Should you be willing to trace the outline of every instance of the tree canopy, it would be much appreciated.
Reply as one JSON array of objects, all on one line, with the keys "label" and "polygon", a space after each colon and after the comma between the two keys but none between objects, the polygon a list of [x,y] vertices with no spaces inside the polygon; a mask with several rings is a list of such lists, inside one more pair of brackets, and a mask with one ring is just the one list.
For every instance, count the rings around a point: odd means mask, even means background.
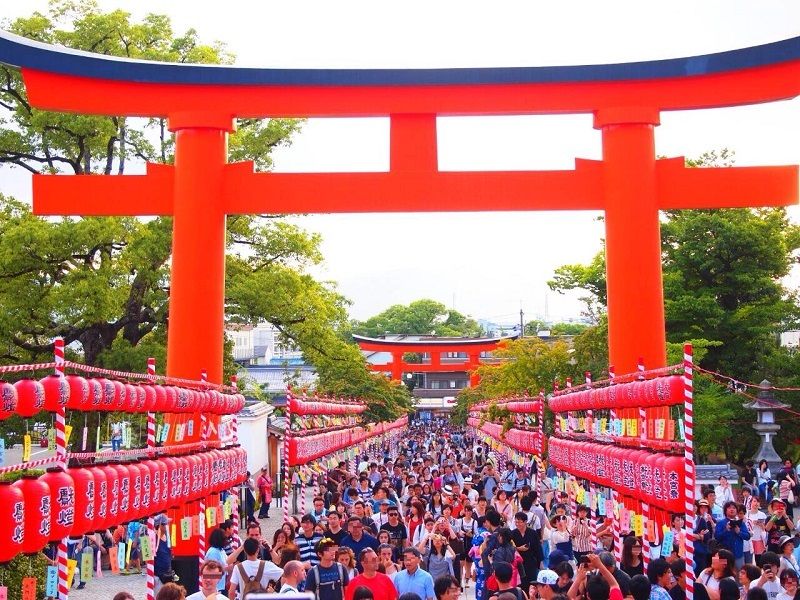
[{"label": "tree canopy", "polygon": [[401,305],[394,305],[382,312],[362,322],[356,321],[352,323],[353,333],[373,337],[381,336],[387,333],[396,334],[406,334],[433,335],[447,337],[479,337],[482,332],[480,327],[476,321],[453,309],[449,309],[442,303],[428,299],[423,299],[412,302],[407,306]]},{"label": "tree canopy", "polygon": [[[759,382],[765,377],[774,383],[795,384],[800,379],[796,357],[778,344],[778,334],[797,325],[799,311],[796,294],[785,287],[783,280],[797,260],[794,253],[800,246],[800,228],[789,222],[784,208],[762,209],[688,210],[664,212],[661,226],[663,273],[667,340],[673,351],[688,340],[703,349],[701,367],[744,381]],[[740,406],[749,399],[706,381],[700,384],[697,394],[697,451],[704,455],[722,451],[729,460],[740,462],[756,451],[758,439],[750,426],[756,416]],[[555,290],[581,289],[590,293],[586,300],[591,312],[603,315],[606,301],[605,258],[601,250],[588,265],[566,265],[559,268],[549,286]],[[732,159],[731,152],[706,153],[695,161],[687,161],[687,166],[728,166]],[[793,420],[787,420],[776,447],[782,450],[800,431]],[[601,319],[598,332],[608,325]],[[720,420],[720,415],[727,415],[730,420]],[[800,405],[798,401],[787,398],[788,402]],[[592,360],[586,355],[580,360]]]},{"label": "tree canopy", "polygon": [[[27,204],[0,195],[0,356],[5,363],[49,360],[52,355],[52,337],[59,336],[89,364],[142,372],[147,355],[156,357],[160,372],[165,366],[172,225],[171,218],[75,218],[45,219],[33,216]],[[369,373],[356,346],[349,342],[346,302],[332,284],[316,281],[306,270],[322,261],[319,237],[285,221],[265,215],[228,217],[225,302],[227,319],[232,323],[270,322],[318,368],[322,390],[375,399],[374,416],[392,417],[408,409],[408,395],[381,376]],[[174,141],[163,120],[60,114],[31,108],[18,71],[0,65],[0,162],[36,173],[124,174],[135,161],[172,162]],[[15,20],[8,26],[12,32],[40,41],[117,56],[179,62],[228,63],[234,60],[222,43],[203,44],[194,30],[175,34],[168,16],[149,14],[137,23],[125,11],[102,12],[93,1],[53,0],[49,12]],[[253,160],[259,169],[270,169],[272,149],[289,143],[303,121],[288,119],[240,120],[229,144],[229,160]],[[229,346],[226,350],[226,377],[235,371]]]}]

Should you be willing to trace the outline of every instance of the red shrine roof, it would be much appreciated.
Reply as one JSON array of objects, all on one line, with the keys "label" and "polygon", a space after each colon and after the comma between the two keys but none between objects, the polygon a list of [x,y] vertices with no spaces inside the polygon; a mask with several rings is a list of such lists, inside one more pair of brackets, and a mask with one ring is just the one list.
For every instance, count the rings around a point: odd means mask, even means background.
[{"label": "red shrine roof", "polygon": [[396,339],[374,338],[357,335],[351,336],[363,349],[382,349],[386,350],[399,349],[410,347],[420,350],[428,348],[437,348],[444,352],[448,349],[491,346],[496,347],[500,342],[517,339],[518,334],[494,338],[447,338],[430,336],[423,339]]}]

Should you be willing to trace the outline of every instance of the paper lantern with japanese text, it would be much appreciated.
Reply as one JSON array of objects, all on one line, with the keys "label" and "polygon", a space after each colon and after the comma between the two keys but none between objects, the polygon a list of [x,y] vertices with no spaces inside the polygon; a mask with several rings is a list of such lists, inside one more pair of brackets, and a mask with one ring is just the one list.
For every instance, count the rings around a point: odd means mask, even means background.
[{"label": "paper lantern with japanese text", "polygon": [[74,520],[72,534],[73,536],[86,534],[95,530],[95,515],[96,495],[95,478],[92,469],[83,467],[75,467],[68,469],[68,473],[73,480],[75,492],[75,501]]},{"label": "paper lantern with japanese text", "polygon": [[22,490],[10,482],[4,481],[0,483],[0,541],[0,564],[4,564],[12,560],[19,552],[20,546],[24,541],[25,521],[25,498]]},{"label": "paper lantern with japanese text", "polygon": [[102,411],[111,411],[115,410],[115,400],[117,392],[117,387],[115,386],[115,382],[105,378],[96,378],[102,387],[103,392],[101,405],[97,408]]},{"label": "paper lantern with japanese text", "polygon": [[668,511],[675,513],[682,513],[685,509],[684,505],[685,499],[685,460],[683,456],[668,456],[664,461],[664,465],[665,481],[661,484],[665,486],[666,502],[664,508]]},{"label": "paper lantern with japanese text", "polygon": [[131,494],[132,490],[131,475],[127,465],[116,461],[110,464],[117,471],[119,484],[118,486],[119,516],[123,521],[128,521],[131,517]]},{"label": "paper lantern with japanese text", "polygon": [[120,512],[119,474],[112,464],[108,463],[98,467],[104,473],[106,480],[106,495],[105,510],[106,514],[103,526],[103,528],[108,528],[121,522],[124,516]]},{"label": "paper lantern with japanese text", "polygon": [[[143,473],[138,462],[134,460],[127,463],[128,471],[130,475],[131,488],[130,499],[130,511],[131,513],[130,520],[138,519],[146,515],[142,504],[143,478]],[[145,472],[148,469],[144,468]]]},{"label": "paper lantern with japanese text", "polygon": [[69,536],[73,530],[75,510],[75,489],[72,477],[60,467],[50,467],[40,479],[47,484],[50,490],[51,522],[49,541],[57,541]]},{"label": "paper lantern with japanese text", "polygon": [[94,522],[93,527],[94,531],[102,531],[112,524],[108,520],[108,483],[106,474],[99,465],[84,469],[91,473],[94,480],[95,497],[94,510]]},{"label": "paper lantern with japanese text", "polygon": [[51,530],[51,499],[49,486],[36,475],[28,474],[23,474],[21,478],[12,485],[19,489],[23,494],[25,506],[24,517],[24,532],[22,544],[16,548],[29,555],[36,554],[46,545],[50,538]]},{"label": "paper lantern with japanese text", "polygon": [[45,391],[43,385],[38,381],[31,379],[23,379],[13,383],[17,393],[18,402],[17,405],[17,414],[23,417],[32,417],[37,413],[44,409],[45,395]]},{"label": "paper lantern with japanese text", "polygon": [[86,411],[91,410],[90,387],[89,382],[83,377],[73,374],[65,375],[64,379],[68,385],[70,390],[69,397],[67,403],[67,407],[74,410]]},{"label": "paper lantern with japanese text", "polygon": [[13,384],[4,381],[0,381],[0,420],[7,418],[16,413],[18,402],[18,396],[17,391]]},{"label": "paper lantern with japanese text", "polygon": [[44,409],[50,412],[56,412],[59,408],[66,407],[69,399],[70,392],[70,388],[65,378],[59,375],[52,374],[41,379],[40,382],[45,390]]}]

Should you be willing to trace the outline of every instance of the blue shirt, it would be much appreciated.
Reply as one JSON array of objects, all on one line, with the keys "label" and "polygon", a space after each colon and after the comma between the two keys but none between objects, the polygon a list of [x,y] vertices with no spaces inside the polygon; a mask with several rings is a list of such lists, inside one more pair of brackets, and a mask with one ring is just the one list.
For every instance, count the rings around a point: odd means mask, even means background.
[{"label": "blue shirt", "polygon": [[410,592],[416,593],[422,600],[426,600],[430,598],[435,598],[433,586],[433,578],[428,572],[418,567],[414,574],[410,574],[405,569],[396,573],[393,582],[399,596],[405,593]]},{"label": "blue shirt", "polygon": [[376,538],[366,533],[362,533],[361,538],[357,541],[353,539],[350,535],[346,535],[340,542],[340,546],[347,547],[352,550],[356,558],[356,567],[361,572],[361,568],[359,559],[361,551],[366,548],[370,548],[377,552],[379,547],[379,544]]},{"label": "blue shirt", "polygon": [[649,600],[671,600],[671,597],[668,591],[662,587],[658,585],[652,585]]},{"label": "blue shirt", "polygon": [[738,533],[733,530],[729,530],[727,526],[730,520],[726,518],[717,523],[715,531],[715,539],[725,548],[731,551],[735,558],[743,558],[743,541],[750,539],[751,535],[744,522],[742,522]]}]

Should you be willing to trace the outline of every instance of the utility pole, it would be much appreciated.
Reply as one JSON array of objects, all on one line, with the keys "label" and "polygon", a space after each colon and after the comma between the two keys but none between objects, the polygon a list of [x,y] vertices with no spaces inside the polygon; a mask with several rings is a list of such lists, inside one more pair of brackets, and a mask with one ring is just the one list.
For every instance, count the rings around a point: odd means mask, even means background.
[{"label": "utility pole", "polygon": [[521,340],[524,336],[524,316],[522,308],[520,310],[520,338]]}]

